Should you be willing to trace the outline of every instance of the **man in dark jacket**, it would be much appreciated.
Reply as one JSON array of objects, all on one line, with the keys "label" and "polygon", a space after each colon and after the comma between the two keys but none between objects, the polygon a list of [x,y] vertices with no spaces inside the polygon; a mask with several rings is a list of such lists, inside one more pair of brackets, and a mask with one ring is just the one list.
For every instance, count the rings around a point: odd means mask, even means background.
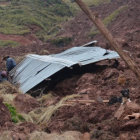
[{"label": "man in dark jacket", "polygon": [[6,66],[8,74],[10,70],[11,71],[16,65],[16,63],[14,59],[8,56],[7,56],[2,59],[6,61]]}]

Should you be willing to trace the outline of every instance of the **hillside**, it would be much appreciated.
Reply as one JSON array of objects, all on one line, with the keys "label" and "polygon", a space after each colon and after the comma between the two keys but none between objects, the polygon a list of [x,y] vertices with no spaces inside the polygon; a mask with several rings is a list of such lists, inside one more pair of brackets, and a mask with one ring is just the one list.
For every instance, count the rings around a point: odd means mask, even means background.
[{"label": "hillside", "polygon": [[[53,37],[55,37],[58,32],[63,29],[62,24],[64,22],[72,18],[79,10],[78,6],[74,3],[72,3],[68,0],[60,1],[62,0],[43,0],[45,1],[37,0],[10,0],[12,1],[6,0],[1,0],[0,3],[0,33],[0,47],[5,47],[9,46],[12,47],[21,46],[25,46],[33,44],[33,42],[41,44],[41,42],[45,42],[52,38]],[[95,1],[89,0],[84,2],[91,6],[94,5],[100,5],[98,4],[109,2],[109,0],[105,1],[101,0]]]},{"label": "hillside", "polygon": [[[39,48],[42,47],[42,53],[44,49],[49,48],[49,52],[53,49],[53,54],[55,50],[53,47],[49,47],[50,46],[48,45],[43,45],[48,43],[52,46],[56,46],[60,42],[63,42],[59,44],[63,46],[71,45],[71,42],[73,42],[73,38],[70,36],[60,37],[62,38],[57,37],[64,29],[64,25],[68,20],[70,24],[72,19],[73,21],[74,16],[78,14],[80,11],[79,7],[74,3],[72,3],[68,0],[46,0],[42,1],[38,0],[0,0],[0,49],[2,53],[1,57],[7,54],[16,56],[17,54],[19,55],[23,55],[30,52],[41,53]],[[109,0],[93,0],[95,1],[89,0],[84,0],[84,2],[90,6],[94,6],[96,7],[105,3],[109,3],[111,1]],[[7,48],[6,50],[4,49]]]},{"label": "hillside", "polygon": [[[46,139],[53,140],[57,139],[64,140],[138,140],[140,136],[140,97],[139,93],[140,89],[139,82],[137,78],[127,66],[122,59],[118,59],[119,64],[118,66],[114,65],[114,60],[98,62],[98,63],[77,69],[70,69],[68,73],[63,73],[60,75],[60,79],[56,79],[55,83],[52,88],[47,89],[46,85],[37,91],[41,95],[35,98],[27,94],[22,94],[19,90],[9,83],[0,84],[0,140],[11,140],[15,139],[28,140],[42,140]],[[107,49],[112,49],[109,44],[99,32],[93,24],[83,12],[77,7],[75,3],[71,3],[67,0],[60,1],[58,0],[41,0],[43,1],[35,0],[22,0],[17,1],[8,2],[1,2],[1,9],[5,14],[0,13],[2,20],[0,23],[6,22],[8,23],[0,27],[2,31],[0,35],[0,43],[5,45],[0,46],[1,57],[5,55],[10,55],[15,58],[17,62],[21,61],[25,55],[29,53],[46,54],[53,54],[65,50],[74,46],[79,46],[93,40],[98,40],[98,45]],[[132,58],[140,68],[140,7],[140,0],[93,0],[84,0],[89,6],[92,11],[96,11],[106,26],[111,32],[125,52],[132,57]],[[116,101],[116,97],[121,97],[121,91],[129,88],[131,101],[123,105],[119,102],[113,104],[103,103],[101,99],[106,100],[113,99],[112,103]],[[7,38],[15,43],[21,43],[20,47],[16,44],[11,49],[11,41],[9,47],[3,40]],[[67,12],[61,11],[61,6],[65,7]],[[5,64],[0,64],[1,68],[5,68]],[[85,100],[93,100],[96,102],[86,102]],[[60,8],[58,14],[56,10],[60,5]],[[13,25],[15,34],[13,33],[12,27]],[[81,104],[79,100],[84,100]],[[10,11],[19,11],[13,13]],[[20,22],[21,18],[24,22]],[[8,29],[7,34],[5,29]],[[10,18],[12,16],[15,18]]]},{"label": "hillside", "polygon": [[[3,34],[6,35],[13,35],[28,36],[29,34],[33,34],[36,36],[33,38],[41,39],[39,40],[45,41],[52,35],[60,29],[61,25],[61,23],[69,19],[73,14],[73,10],[69,8],[69,6],[62,1],[60,0],[48,0],[44,1],[38,0],[14,0],[8,1],[1,0],[0,2],[0,38],[1,40],[6,37],[1,37]],[[0,46],[16,46],[12,42],[7,43],[3,41],[4,42],[0,44]],[[15,36],[15,38],[18,37],[19,36]],[[12,41],[16,41],[16,39],[14,40]],[[20,42],[21,41],[17,42],[20,43]],[[25,43],[21,44],[22,45]]]}]

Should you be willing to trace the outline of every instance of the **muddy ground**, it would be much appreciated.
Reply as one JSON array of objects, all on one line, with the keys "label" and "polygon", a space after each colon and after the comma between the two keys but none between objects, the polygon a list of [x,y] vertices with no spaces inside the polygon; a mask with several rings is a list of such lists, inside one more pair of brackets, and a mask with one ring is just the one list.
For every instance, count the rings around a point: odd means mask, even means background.
[{"label": "muddy ground", "polygon": [[[61,108],[54,113],[48,125],[40,128],[36,125],[32,123],[24,123],[17,125],[13,124],[10,119],[10,115],[1,100],[0,104],[1,108],[5,108],[5,112],[0,122],[1,126],[1,130],[9,130],[16,133],[22,139],[26,139],[24,136],[36,130],[40,130],[49,133],[59,132],[60,133],[67,131],[78,131],[82,133],[88,132],[93,140],[95,139],[104,140],[113,140],[117,139],[122,140],[138,140],[140,136],[140,119],[132,118],[133,119],[124,120],[125,116],[130,115],[133,113],[140,113],[140,108],[132,108],[134,104],[131,104],[124,109],[126,109],[123,114],[123,118],[117,120],[114,116],[116,112],[119,108],[121,104],[117,103],[113,105],[108,105],[107,103],[103,103],[97,102],[98,103],[85,104],[73,103],[74,106],[66,106]],[[130,98],[132,103],[136,103],[140,106],[140,97],[139,92],[140,90],[139,81],[133,73],[129,69],[121,59],[119,59],[119,66],[113,66],[114,61],[103,61],[93,65],[91,69],[86,71],[83,73],[74,74],[56,84],[54,88],[49,91],[55,96],[54,101],[52,101],[52,105],[53,104],[58,101],[65,96],[73,94],[78,94],[82,95],[81,99],[98,99],[99,96],[103,99],[109,99],[115,95],[119,97],[121,95],[120,91],[123,89],[130,89]],[[97,7],[93,7],[90,9],[97,11],[102,19],[108,15],[121,6],[126,5],[129,7],[120,13],[115,20],[108,25],[108,28],[126,52],[129,55],[133,58],[138,66],[140,66],[140,37],[140,0],[117,0],[107,4],[101,5]],[[110,46],[100,34],[93,37],[89,37],[88,34],[90,30],[93,25],[87,17],[81,12],[69,22],[64,24],[63,31],[58,34],[58,36],[73,36],[73,40],[72,43],[64,47],[58,47],[54,46],[48,42],[45,44],[41,45],[41,42],[28,46],[12,49],[10,48],[6,50],[1,48],[0,49],[2,55],[11,55],[17,56],[29,53],[40,53],[40,46],[43,50],[47,50],[51,53],[54,53],[62,51],[73,46],[81,45],[95,39],[99,41],[99,45],[104,48],[111,48]],[[19,110],[25,111],[26,113],[34,109],[34,106],[38,107],[39,103],[34,99],[30,99],[26,97],[17,96],[15,99],[15,103],[17,104]],[[22,97],[24,100],[22,105]]]}]

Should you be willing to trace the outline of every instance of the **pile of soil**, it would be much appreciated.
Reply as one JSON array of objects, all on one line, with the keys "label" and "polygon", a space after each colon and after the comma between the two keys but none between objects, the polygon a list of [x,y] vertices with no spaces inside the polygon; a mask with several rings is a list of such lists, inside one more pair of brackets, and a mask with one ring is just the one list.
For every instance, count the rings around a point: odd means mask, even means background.
[{"label": "pile of soil", "polygon": [[40,106],[37,100],[34,98],[28,95],[22,94],[17,95],[14,99],[14,104],[16,107],[16,108],[18,111],[27,113]]},{"label": "pile of soil", "polygon": [[[91,132],[93,138],[115,139],[121,137],[122,137],[121,133],[127,133],[131,130],[126,129],[126,126],[130,125],[129,126],[134,134],[131,136],[139,137],[138,129],[140,129],[139,124],[139,120],[132,120],[132,124],[129,124],[129,120],[126,121],[122,120],[115,120],[114,116],[117,110],[120,106],[120,102],[110,106],[106,103],[97,103],[90,104],[77,104],[73,106],[60,108],[54,115],[51,120],[51,121],[46,129],[50,131],[50,132],[57,131],[74,130],[82,132]],[[76,76],[72,83],[71,79],[73,78],[63,80],[53,89],[58,95],[62,96],[63,90],[66,96],[69,92],[73,91],[73,94],[81,94],[82,99],[90,99],[96,100],[99,96],[103,99],[109,99],[114,96],[121,97],[120,90],[129,88],[130,92],[130,97],[133,102],[139,103],[140,97],[138,94],[140,89],[139,84],[134,74],[120,61],[118,68],[113,68],[109,65],[104,69],[97,72],[86,73]],[[124,116],[130,115],[135,109],[130,110],[125,112]],[[120,75],[123,75],[125,79],[125,83],[120,83]],[[92,133],[94,129],[96,133]],[[102,64],[102,62],[97,64]],[[122,67],[123,69],[125,71],[122,71]]]}]

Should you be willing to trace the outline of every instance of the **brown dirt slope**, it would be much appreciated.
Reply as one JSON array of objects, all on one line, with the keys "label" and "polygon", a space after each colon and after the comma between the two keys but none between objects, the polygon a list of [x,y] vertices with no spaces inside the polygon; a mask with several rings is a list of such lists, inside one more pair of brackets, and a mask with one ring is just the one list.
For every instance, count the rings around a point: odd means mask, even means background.
[{"label": "brown dirt slope", "polygon": [[[118,120],[113,116],[120,107],[120,103],[110,106],[107,104],[98,103],[90,104],[77,104],[77,103],[72,106],[67,106],[63,107],[56,111],[50,121],[48,126],[43,129],[43,131],[51,133],[54,132],[60,132],[70,130],[79,131],[83,133],[86,132],[90,132],[91,139],[96,140],[112,140],[116,139],[120,140],[139,139],[140,135],[140,120],[138,119],[132,118],[132,120],[123,120],[123,118]],[[140,89],[139,82],[134,75],[128,68],[120,58],[119,60],[120,65],[117,68],[112,65],[114,61],[105,61],[98,63],[98,69],[96,69],[97,65],[93,65],[96,70],[86,71],[84,74],[80,73],[76,76],[73,76],[58,83],[53,89],[53,93],[61,98],[62,97],[68,94],[82,94],[81,99],[97,99],[99,96],[103,99],[110,99],[110,97],[115,95],[120,96],[120,92],[122,89],[129,88],[130,92],[130,97],[133,103],[140,104],[140,97],[139,93]],[[101,5],[97,7],[92,7],[92,9],[98,12],[102,19],[113,12],[116,9],[123,5],[127,5],[129,7],[120,13],[113,22],[108,25],[109,29],[117,39],[122,46],[124,50],[133,57],[138,65],[140,66],[140,55],[139,51],[140,47],[140,39],[139,41],[140,28],[139,24],[140,18],[139,12],[140,2],[139,0],[117,0],[107,4]],[[109,44],[106,42],[100,34],[90,38],[88,34],[92,26],[92,24],[88,19],[83,13],[79,13],[75,18],[64,25],[64,30],[57,36],[73,36],[74,38],[73,42],[67,46],[59,48],[50,44],[50,42],[41,46],[36,46],[38,45],[27,47],[7,50],[6,52],[3,48],[2,52],[6,54],[7,53],[18,55],[23,53],[32,52],[39,52],[40,48],[44,49],[48,49],[52,53],[58,52],[70,47],[82,44],[95,39],[99,40],[101,46],[105,48],[110,48]],[[139,113],[139,110],[132,109],[133,104],[129,105],[124,112],[123,117],[130,115],[134,113]],[[120,77],[124,77],[124,83],[120,82]]]},{"label": "brown dirt slope", "polygon": [[[139,139],[139,130],[140,132],[139,120],[125,121],[118,121],[112,118],[121,104],[118,104],[111,106],[101,104],[81,105],[77,105],[73,107],[65,107],[60,109],[54,116],[48,127],[49,131],[55,131],[59,129],[60,131],[69,130],[77,130],[82,132],[86,131],[90,131],[93,139],[127,139],[131,135],[130,139]],[[134,102],[140,103],[140,99],[139,92],[140,89],[139,84],[135,76],[128,68],[121,59],[119,60],[120,66],[117,68],[113,68],[110,64],[110,62],[103,62],[98,65],[107,65],[107,67],[101,70],[77,76],[78,77],[68,79],[61,82],[54,88],[54,92],[60,95],[63,93],[67,94],[72,93],[85,93],[89,99],[95,99],[99,96],[103,98],[103,99],[107,99],[114,95],[121,96],[120,91],[125,88],[130,88],[131,100]],[[119,42],[123,48],[130,55],[135,59],[136,63],[140,66],[139,56],[140,38],[139,40],[140,32],[140,27],[139,23],[140,19],[140,14],[139,16],[140,8],[139,10],[140,2],[137,0],[124,0],[126,1],[117,0],[117,1],[97,7],[93,7],[92,9],[98,12],[101,16],[102,19],[119,7],[123,5],[127,5],[128,7],[126,10],[121,12],[112,23],[107,26],[114,36]],[[64,25],[64,30],[58,36],[74,36],[74,41],[67,47],[79,45],[88,41],[95,39],[99,40],[101,46],[106,48],[110,48],[109,44],[105,41],[101,35],[97,35],[91,39],[87,35],[93,25],[83,13],[81,13],[72,20]],[[119,76],[120,78],[123,74],[125,78],[125,84],[121,84],[119,81]],[[75,79],[72,81],[70,80]]]}]

